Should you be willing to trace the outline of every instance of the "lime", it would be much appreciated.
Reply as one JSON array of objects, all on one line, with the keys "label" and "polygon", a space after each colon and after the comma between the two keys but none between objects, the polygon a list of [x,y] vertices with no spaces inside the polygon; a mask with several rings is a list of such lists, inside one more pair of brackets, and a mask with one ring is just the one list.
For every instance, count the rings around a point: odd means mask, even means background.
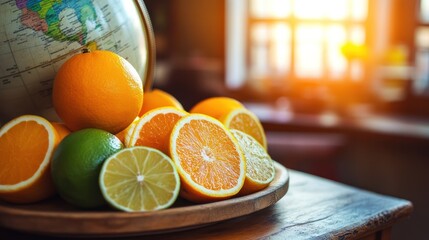
[{"label": "lime", "polygon": [[103,162],[110,156],[124,147],[119,139],[114,135],[103,130],[95,129],[84,129],[72,133],[65,137],[55,151],[51,167],[52,177],[56,188],[59,194],[63,199],[72,204],[84,208],[93,208],[103,205],[105,202],[100,190],[98,182],[99,175]]},{"label": "lime", "polygon": [[145,211],[158,210],[167,208],[173,204],[178,196],[180,188],[180,178],[173,162],[168,156],[156,149],[147,147],[138,146],[124,149],[111,156],[104,163],[100,175],[99,183],[104,198],[115,208],[125,211]]}]

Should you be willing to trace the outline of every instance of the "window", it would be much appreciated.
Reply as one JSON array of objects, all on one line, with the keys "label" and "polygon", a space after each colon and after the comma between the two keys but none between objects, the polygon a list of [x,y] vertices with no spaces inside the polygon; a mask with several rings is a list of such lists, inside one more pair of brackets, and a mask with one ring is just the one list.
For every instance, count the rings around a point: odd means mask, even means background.
[{"label": "window", "polygon": [[247,81],[277,86],[306,82],[362,81],[365,75],[364,59],[366,54],[367,34],[368,0],[238,0],[227,0],[228,29],[227,36],[227,63],[235,69],[227,73],[227,85],[233,88],[241,86]]},{"label": "window", "polygon": [[415,66],[416,70],[415,72],[414,91],[419,95],[429,95],[429,0],[421,0],[418,10],[417,18],[417,22],[415,32],[415,44],[414,42],[415,50]]}]

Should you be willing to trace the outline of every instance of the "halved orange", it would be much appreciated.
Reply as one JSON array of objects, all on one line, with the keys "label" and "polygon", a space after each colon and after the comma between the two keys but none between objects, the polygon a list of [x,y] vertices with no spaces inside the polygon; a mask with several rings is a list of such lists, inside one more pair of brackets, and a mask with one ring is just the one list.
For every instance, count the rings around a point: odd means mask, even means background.
[{"label": "halved orange", "polygon": [[174,107],[181,110],[185,110],[181,104],[175,97],[168,93],[159,89],[153,89],[152,91],[144,93],[144,99],[143,104],[140,111],[139,116],[141,116],[147,112],[156,108],[163,107],[168,107],[166,106]]},{"label": "halved orange", "polygon": [[173,107],[162,107],[151,110],[143,115],[138,121],[135,126],[131,137],[127,147],[138,146],[145,146],[154,148],[159,150],[168,155],[169,141],[170,135],[173,128],[177,121],[188,113]]},{"label": "halved orange", "polygon": [[50,163],[54,149],[59,141],[58,135],[51,123],[42,117],[31,115],[23,115],[12,120],[4,125],[0,130],[0,198],[7,201],[17,203],[28,203],[38,201],[52,196],[55,192],[54,186],[50,174]]},{"label": "halved orange", "polygon": [[244,195],[256,192],[263,189],[269,185],[273,180],[275,176],[275,170],[273,161],[263,146],[254,139],[254,138],[247,134],[238,130],[231,129],[230,131],[237,140],[242,150],[245,157],[247,166],[245,183],[239,193],[239,195]]},{"label": "halved orange", "polygon": [[181,192],[181,196],[193,202],[209,202],[229,198],[237,194],[244,184],[246,169],[246,162],[237,141],[223,124],[214,118],[201,114],[189,114],[178,121],[173,129],[170,139],[170,155],[175,163],[180,176],[182,185]]},{"label": "halved orange", "polygon": [[238,108],[231,111],[227,114],[223,116],[220,120],[227,128],[239,130],[243,132],[248,134],[254,138],[267,150],[267,146],[266,137],[263,127],[258,118],[255,114],[248,110],[244,108]]}]

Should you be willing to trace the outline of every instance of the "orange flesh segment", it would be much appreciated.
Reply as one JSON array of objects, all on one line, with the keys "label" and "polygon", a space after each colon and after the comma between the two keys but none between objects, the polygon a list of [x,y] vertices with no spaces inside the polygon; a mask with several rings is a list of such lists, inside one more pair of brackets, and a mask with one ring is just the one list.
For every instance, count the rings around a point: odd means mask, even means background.
[{"label": "orange flesh segment", "polygon": [[248,114],[240,113],[235,116],[234,116],[229,125],[229,128],[239,130],[248,134],[255,138],[258,142],[264,145],[263,136],[261,132],[257,122],[251,117]]},{"label": "orange flesh segment", "polygon": [[[0,185],[12,185],[28,179],[36,172],[43,161],[47,152],[49,145],[49,138],[48,133],[45,127],[33,121],[25,121],[9,129],[0,139],[0,155],[3,159],[0,163]],[[38,141],[32,141],[37,137]],[[23,127],[25,131],[21,131]]]},{"label": "orange flesh segment", "polygon": [[170,136],[170,134],[174,126],[175,125],[171,123],[175,123],[182,117],[176,113],[168,113],[164,114],[159,114],[155,116],[148,122],[143,126],[139,133],[139,137],[133,146],[146,146],[155,148],[160,150],[165,153],[168,153],[168,143]]},{"label": "orange flesh segment", "polygon": [[[229,189],[235,187],[238,183],[237,181],[240,175],[240,157],[234,144],[219,126],[213,124],[207,121],[199,120],[200,121],[192,120],[189,124],[184,126],[180,131],[181,136],[177,138],[177,154],[182,162],[181,165],[185,172],[189,174],[194,182],[208,189],[214,190]],[[210,124],[211,128],[206,127]]]}]

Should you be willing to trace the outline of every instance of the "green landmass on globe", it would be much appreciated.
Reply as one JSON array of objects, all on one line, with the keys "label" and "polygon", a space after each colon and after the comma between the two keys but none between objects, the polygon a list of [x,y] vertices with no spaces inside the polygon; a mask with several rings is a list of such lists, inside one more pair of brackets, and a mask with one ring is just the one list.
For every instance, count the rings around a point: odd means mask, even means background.
[{"label": "green landmass on globe", "polygon": [[[16,0],[16,6],[21,10],[22,14],[20,19],[22,24],[36,31],[40,31],[58,41],[76,41],[83,45],[86,44],[86,37],[88,33],[87,24],[89,22],[94,23],[94,28],[102,27],[97,21],[97,14],[91,0],[85,0],[78,1],[70,0],[59,0],[55,1],[49,0]],[[73,14],[79,23],[80,29],[75,26],[65,29],[61,29],[60,23],[61,17],[74,17]],[[70,9],[69,16],[60,16],[66,9]]]}]

